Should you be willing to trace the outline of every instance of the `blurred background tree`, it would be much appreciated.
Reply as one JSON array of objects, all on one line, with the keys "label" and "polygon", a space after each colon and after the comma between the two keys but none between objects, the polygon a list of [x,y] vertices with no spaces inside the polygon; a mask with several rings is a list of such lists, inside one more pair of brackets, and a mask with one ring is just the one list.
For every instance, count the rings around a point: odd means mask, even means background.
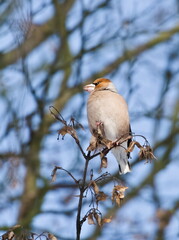
[{"label": "blurred background tree", "polygon": [[[121,180],[129,187],[125,200],[120,208],[106,201],[100,206],[104,215],[113,217],[112,222],[101,227],[84,224],[82,235],[83,239],[127,239],[154,240],[169,239],[175,240],[179,238],[179,217],[178,213],[179,197],[179,166],[178,162],[179,152],[177,147],[179,140],[179,6],[178,0],[163,1],[151,0],[142,1],[136,0],[38,0],[10,0],[1,2],[0,9],[1,16],[0,21],[1,28],[0,33],[1,42],[0,49],[0,116],[1,120],[0,143],[0,163],[1,213],[0,224],[2,232],[17,223],[32,231],[40,232],[47,231],[53,232],[60,239],[75,239],[75,222],[78,198],[73,196],[78,194],[78,190],[68,176],[60,172],[55,183],[50,183],[50,175],[55,165],[61,166],[67,169],[80,179],[82,175],[84,160],[74,142],[69,136],[65,136],[65,141],[57,140],[57,131],[62,126],[52,118],[49,112],[49,105],[55,106],[67,121],[72,116],[84,126],[85,131],[79,129],[78,134],[84,149],[89,145],[90,134],[87,125],[86,108],[87,94],[83,93],[82,86],[100,77],[106,77],[112,80],[121,94],[125,97],[129,105],[132,129],[134,133],[144,135],[149,141],[153,147],[158,160],[148,165],[138,160],[137,153],[132,153],[132,173],[122,176]],[[109,154],[109,164],[107,171],[114,175],[119,171],[113,156]],[[100,161],[97,157],[90,162],[90,166],[94,171],[94,175],[98,176]],[[87,212],[90,201],[87,197],[84,204],[83,215]],[[111,191],[110,182],[102,188],[107,192]]]}]

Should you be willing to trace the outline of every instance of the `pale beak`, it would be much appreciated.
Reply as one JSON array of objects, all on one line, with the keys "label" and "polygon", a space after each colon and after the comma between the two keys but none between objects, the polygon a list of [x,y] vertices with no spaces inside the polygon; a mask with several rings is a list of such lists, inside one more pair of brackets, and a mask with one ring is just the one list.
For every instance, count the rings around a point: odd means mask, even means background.
[{"label": "pale beak", "polygon": [[86,85],[82,88],[86,91],[91,92],[95,89],[95,85],[93,84],[89,84],[87,85]]}]

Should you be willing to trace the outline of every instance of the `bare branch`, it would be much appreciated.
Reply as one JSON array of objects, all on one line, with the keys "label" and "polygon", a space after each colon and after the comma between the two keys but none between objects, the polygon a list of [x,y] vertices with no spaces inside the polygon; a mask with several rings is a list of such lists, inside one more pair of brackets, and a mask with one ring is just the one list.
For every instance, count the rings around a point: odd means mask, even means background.
[{"label": "bare branch", "polygon": [[64,171],[73,179],[76,184],[79,184],[79,181],[77,180],[76,179],[70,172],[63,168],[58,166],[55,166],[53,170],[51,175],[52,177],[52,179],[53,183],[56,179],[56,174],[57,170],[61,170]]}]

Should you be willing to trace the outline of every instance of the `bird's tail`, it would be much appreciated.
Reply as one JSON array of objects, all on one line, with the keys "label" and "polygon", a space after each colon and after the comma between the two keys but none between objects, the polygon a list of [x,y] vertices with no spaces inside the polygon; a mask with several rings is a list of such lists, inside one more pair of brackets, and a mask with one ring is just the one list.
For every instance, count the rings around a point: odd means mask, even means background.
[{"label": "bird's tail", "polygon": [[[119,172],[120,174],[124,174],[128,172],[131,172],[130,163],[129,165],[127,153],[125,149],[127,147],[125,146],[124,146],[125,148],[119,146],[119,147],[114,148],[111,150],[117,161],[119,165]],[[126,143],[121,144],[123,145],[123,144],[126,145]]]}]

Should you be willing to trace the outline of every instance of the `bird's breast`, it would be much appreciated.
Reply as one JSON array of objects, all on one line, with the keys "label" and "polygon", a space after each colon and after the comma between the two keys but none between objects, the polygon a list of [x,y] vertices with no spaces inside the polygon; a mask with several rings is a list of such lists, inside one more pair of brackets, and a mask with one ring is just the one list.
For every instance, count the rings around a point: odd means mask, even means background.
[{"label": "bird's breast", "polygon": [[102,91],[97,91],[90,94],[88,101],[87,107],[88,119],[89,125],[91,132],[95,129],[97,128],[97,122],[102,122],[104,125],[104,130],[106,138],[110,140],[114,140],[125,134],[130,131],[129,130],[129,118],[127,105],[125,101],[122,96],[116,93],[106,90]]}]

